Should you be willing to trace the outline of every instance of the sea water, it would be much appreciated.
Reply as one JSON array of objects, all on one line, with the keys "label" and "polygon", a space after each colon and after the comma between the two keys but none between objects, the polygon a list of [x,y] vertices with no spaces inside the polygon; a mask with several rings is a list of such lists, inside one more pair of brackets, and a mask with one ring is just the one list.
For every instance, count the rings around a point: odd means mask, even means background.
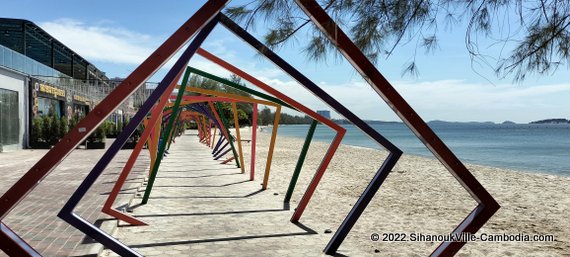
[{"label": "sea water", "polygon": [[[428,124],[450,149],[464,162],[518,170],[570,176],[570,124],[504,124],[482,123],[438,123]],[[402,123],[383,123],[370,125],[377,131],[407,154],[434,157],[431,153],[415,135]],[[342,142],[342,144],[379,149],[384,149],[353,125],[342,124],[348,130]],[[305,138],[310,125],[280,125],[278,131],[279,135]],[[318,125],[313,140],[331,142],[335,132],[323,125]]]}]

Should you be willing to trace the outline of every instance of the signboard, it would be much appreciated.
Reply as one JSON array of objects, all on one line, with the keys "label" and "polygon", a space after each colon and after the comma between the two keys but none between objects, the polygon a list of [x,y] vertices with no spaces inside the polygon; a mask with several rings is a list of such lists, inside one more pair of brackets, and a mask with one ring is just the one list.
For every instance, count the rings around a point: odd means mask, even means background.
[{"label": "signboard", "polygon": [[37,82],[35,83],[38,84],[39,84],[39,92],[50,95],[53,95],[54,98],[63,97],[64,99],[66,95],[66,91],[63,89],[58,88],[50,85]]},{"label": "signboard", "polygon": [[73,101],[78,102],[85,105],[89,105],[90,103],[89,99],[86,97],[76,94],[74,94],[73,97]]}]

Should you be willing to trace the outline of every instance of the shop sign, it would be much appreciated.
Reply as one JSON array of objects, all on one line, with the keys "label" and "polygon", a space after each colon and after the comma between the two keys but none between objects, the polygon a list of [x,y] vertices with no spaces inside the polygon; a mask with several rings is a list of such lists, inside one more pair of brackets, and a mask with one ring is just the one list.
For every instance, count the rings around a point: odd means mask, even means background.
[{"label": "shop sign", "polygon": [[73,94],[73,100],[79,102],[83,103],[87,105],[89,104],[89,99],[86,97],[79,95],[75,94],[74,96]]},{"label": "shop sign", "polygon": [[58,97],[64,97],[65,99],[66,94],[65,90],[61,89],[55,87],[40,83],[36,83],[39,84],[39,92],[45,93],[51,95],[52,95],[57,98]]}]

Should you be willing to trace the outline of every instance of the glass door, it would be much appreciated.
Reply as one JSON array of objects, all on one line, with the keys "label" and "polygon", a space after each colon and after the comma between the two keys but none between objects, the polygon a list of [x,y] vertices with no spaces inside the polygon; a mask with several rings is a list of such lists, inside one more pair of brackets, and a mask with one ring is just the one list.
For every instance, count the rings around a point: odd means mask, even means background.
[{"label": "glass door", "polygon": [[15,145],[19,144],[19,113],[18,92],[4,89],[0,89],[0,151],[5,148],[9,145]]}]

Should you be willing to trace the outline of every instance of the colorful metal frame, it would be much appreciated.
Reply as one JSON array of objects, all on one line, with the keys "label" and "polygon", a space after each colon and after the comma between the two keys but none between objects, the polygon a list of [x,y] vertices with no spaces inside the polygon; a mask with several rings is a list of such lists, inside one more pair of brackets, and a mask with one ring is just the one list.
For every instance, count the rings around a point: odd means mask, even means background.
[{"label": "colorful metal frame", "polygon": [[[294,110],[298,110],[277,98],[267,95],[243,86],[223,78],[218,77],[214,75],[193,67],[190,68],[193,74],[196,74],[204,77],[243,91],[251,94],[268,100],[275,101]],[[285,202],[289,202],[294,189],[303,164],[304,162],[310,141],[312,138],[307,137],[304,145],[308,145],[307,146],[306,150],[302,150],[297,163],[295,171],[294,171],[290,182],[288,191],[285,198]],[[258,113],[254,112],[253,133],[252,137],[254,138],[252,141],[252,153],[255,150],[255,135],[257,127],[257,114]],[[255,166],[252,162],[251,171],[251,180],[253,180]],[[313,123],[315,123],[315,128],[319,121],[313,120]]]},{"label": "colorful metal frame", "polygon": [[[276,108],[270,145],[269,146],[268,155],[266,163],[266,167],[270,167],[272,162],[272,158],[275,146],[275,141],[280,118],[281,110],[281,105],[275,103],[270,101],[260,100],[258,99],[241,96],[220,92],[216,91],[193,87],[189,87],[185,90],[192,92],[209,95],[213,95],[226,98],[239,100],[245,102],[261,104],[275,107]],[[266,172],[263,182],[262,189],[266,189],[267,188],[269,172]],[[239,137],[238,138],[238,144],[240,144]]]},{"label": "colorful metal frame", "polygon": [[[9,212],[28,194],[32,191],[42,179],[46,176],[88,136],[130,95],[136,91],[142,84],[146,80],[178,51],[198,31],[202,32],[204,39],[207,35],[208,30],[203,29],[221,10],[230,0],[214,0],[206,3],[134,71],[108,95],[82,120],[50,150],[0,198],[0,220],[4,219]],[[0,248],[5,252],[13,253],[18,256],[35,256],[40,255],[23,240],[9,229],[2,229],[0,233]],[[136,256],[135,251],[121,251],[128,255]],[[216,23],[210,23],[211,28]]]},{"label": "colorful metal frame", "polygon": [[[115,201],[131,170],[146,142],[149,138],[150,134],[153,129],[152,127],[146,127],[141,136],[137,144],[131,153],[128,160],[111,191],[103,207],[102,212],[133,225],[145,225],[147,224],[129,215],[111,208]],[[168,99],[168,94],[163,94],[164,101],[161,100],[159,105],[155,106],[147,124],[156,124],[159,120],[164,104],[166,104]],[[183,81],[187,80],[189,74],[188,70],[184,77]],[[214,126],[221,126],[215,120],[214,122]]]},{"label": "colorful metal frame", "polygon": [[[106,201],[102,210],[102,212],[133,225],[147,225],[144,222],[129,215],[111,208],[117,197],[141,151],[147,139],[150,141],[149,137],[153,127],[148,127],[143,132],[139,141],[135,147],[115,184]],[[168,102],[168,96],[170,95],[165,93],[157,106],[155,106],[152,112],[150,120],[146,123],[150,124],[158,123],[162,114],[162,109]],[[182,82],[187,81],[190,73],[188,69],[187,69]],[[213,115],[204,110],[205,115],[212,119],[213,119]],[[214,125],[220,126],[224,125],[214,119]]]},{"label": "colorful metal frame", "polygon": [[[197,102],[186,106],[194,110],[202,113],[208,117],[214,124],[214,131],[218,126],[223,133],[224,128],[225,128],[221,121],[217,120],[214,114],[215,111],[216,113],[216,110],[211,111],[213,112],[208,111],[209,107],[205,107]],[[226,139],[224,134],[222,133],[220,138],[222,142],[225,138]],[[214,158],[216,154],[213,152]]]},{"label": "colorful metal frame", "polygon": [[[219,118],[221,118],[221,121],[224,125],[226,131],[229,136],[230,136],[228,142],[231,147],[230,151],[232,151],[236,166],[240,169],[241,165],[239,161],[238,156],[234,142],[233,144],[235,137],[231,136],[231,132],[229,129],[229,123],[222,108],[220,103],[216,102],[216,104],[212,103],[211,108],[216,108],[218,109],[217,113],[219,114]],[[226,154],[226,152],[219,154],[215,159],[215,160],[220,158]]]},{"label": "colorful metal frame", "polygon": [[[218,143],[212,152],[212,155],[215,156],[218,154],[218,149],[224,141],[229,139],[225,137],[228,136],[232,137],[227,132],[223,123],[220,119],[215,108],[214,107],[213,111],[209,106],[207,108],[201,105],[195,105],[199,108],[195,108],[193,109],[198,110],[203,113],[207,115],[211,120],[215,121],[215,125],[220,128],[221,136],[219,139]],[[224,147],[230,143],[228,141]],[[210,112],[206,109],[211,109]]]},{"label": "colorful metal frame", "polygon": [[[469,233],[476,233],[500,207],[494,199],[468,170],[464,165],[412,108],[366,57],[317,2],[313,0],[295,0],[298,4],[310,18],[313,22],[330,40],[379,95],[394,111],[412,131],[470,194],[479,204],[456,228],[452,233],[456,234]],[[356,221],[369,201],[360,201],[364,198],[372,198],[374,192],[365,192],[345,220],[327,247],[327,253],[334,253],[352,226]],[[430,256],[451,256],[458,252],[466,242],[442,242],[433,252]]]},{"label": "colorful metal frame", "polygon": [[[297,207],[291,219],[292,222],[297,222],[302,215],[311,198],[335,153],[346,131],[344,128],[335,123],[330,120],[325,118],[301,104],[282,93],[276,90],[247,73],[219,58],[203,49],[200,49],[196,52],[203,57],[217,64],[227,70],[273,95],[281,99],[292,106],[324,124],[336,131],[336,134],[319,167]],[[269,167],[266,167],[266,171],[264,179],[264,186],[269,174]]]},{"label": "colorful metal frame", "polygon": [[[268,100],[279,103],[284,106],[288,107],[294,110],[299,111],[293,107],[284,102],[279,99],[259,92],[233,82],[223,78],[218,77],[214,75],[193,67],[189,67],[193,74],[199,75],[234,88],[265,99]],[[303,164],[305,159],[308,148],[304,152],[302,150],[297,163],[298,163],[290,181],[289,188],[285,198],[285,202],[289,202],[289,201],[294,189]],[[257,127],[257,114],[258,113],[254,112],[255,117],[253,127],[254,130],[252,136],[253,137],[252,144],[252,150],[255,150],[255,140],[256,136],[255,135]],[[252,162],[251,171],[251,175],[250,179],[253,180],[255,166]],[[306,141],[309,141],[313,138],[307,138],[304,145],[311,144]],[[319,121],[313,120],[313,124],[314,123]]]},{"label": "colorful metal frame", "polygon": [[[290,108],[298,111],[305,112],[294,107],[282,101],[277,98],[271,97],[248,88],[216,76],[200,70],[195,68],[191,68],[192,74],[197,74],[202,76],[233,87],[244,91],[257,96],[278,100]],[[317,171],[315,177],[319,177],[317,181],[313,179],[312,185],[315,187],[312,190],[316,189],[317,184],[318,186],[319,181],[327,167],[328,163],[324,164],[328,157],[332,158],[337,146],[331,152],[332,144]],[[296,179],[295,178],[299,175],[302,164],[306,155],[306,150],[304,155],[302,151],[298,161],[298,169],[295,170],[290,183],[289,187],[288,194],[292,194],[296,183]],[[310,200],[312,193],[311,191],[309,194],[306,193],[303,198],[297,209],[301,211],[295,213],[292,219],[295,223],[300,218],[304,209]],[[317,119],[313,118],[315,123],[319,120],[328,120],[329,122],[324,124],[335,123],[318,114],[316,114],[318,118]],[[280,93],[279,91],[275,90],[269,86],[265,85],[266,88],[260,87],[266,91],[272,93],[266,89],[271,88],[275,92]],[[339,143],[343,136],[340,136]],[[312,188],[310,186],[307,192]],[[258,84],[263,82],[257,81]],[[269,178],[266,175],[265,178]],[[267,174],[267,168],[266,171]]]},{"label": "colorful metal frame", "polygon": [[[220,130],[224,135],[226,139],[227,143],[225,144],[228,145],[229,144],[234,155],[235,160],[237,156],[233,143],[234,138],[231,135],[229,130],[227,126],[227,123],[223,114],[223,112],[218,112],[216,107],[213,102],[209,101],[208,104],[213,113],[216,120],[222,125]],[[220,153],[223,149],[225,145],[218,149],[218,152],[213,155],[222,156]],[[237,159],[236,164],[239,168],[239,164]]]},{"label": "colorful metal frame", "polygon": [[[0,198],[0,248],[8,253],[20,256],[39,256],[39,254],[1,221],[9,212],[83,140],[127,97],[131,94],[198,31],[200,32],[188,49],[162,82],[171,81],[181,75],[184,59],[189,59],[218,21],[211,21],[205,28],[204,25],[214,18],[228,1],[209,1],[144,62],[124,81],[98,105],[69,133]],[[364,55],[314,0],[295,0],[311,19],[338,48],[347,59],[426,146],[456,178],[479,204],[458,226],[452,233],[476,233],[500,207],[492,197],[467,169],[397,92]],[[219,13],[220,21],[228,28],[251,45],[294,78],[386,148],[390,154],[331,240],[325,249],[326,254],[334,254],[356,221],[360,216],[400,156],[402,152],[296,70],[224,15]],[[123,256],[139,256],[139,254],[98,229],[72,212],[74,208],[114,155],[116,145],[120,148],[145,116],[138,113],[138,123],[132,120],[58,215],[71,224]],[[317,172],[293,216],[292,221],[297,221],[313,193],[340,141],[345,132],[344,128],[338,127],[337,134]],[[275,93],[259,80],[203,50],[198,50],[198,53],[232,72],[282,99],[299,109],[298,103],[284,95]],[[443,242],[435,249],[431,256],[450,256],[458,252],[466,242]],[[155,90],[140,110],[148,112],[162,93]],[[165,91],[170,83],[161,83],[160,89]],[[310,117],[313,112],[308,110]],[[177,74],[176,67],[180,68]]]},{"label": "colorful metal frame", "polygon": [[[153,107],[150,119],[144,121],[147,125],[142,133],[141,137],[132,152],[117,180],[106,201],[102,209],[102,212],[133,225],[147,225],[147,224],[129,215],[112,208],[112,205],[116,199],[120,191],[137,159],[145,143],[148,140],[150,150],[152,143],[151,144],[150,134],[155,130],[155,125],[161,117],[162,110],[168,101],[169,94],[164,93],[158,104]],[[172,83],[172,88],[176,83]],[[151,150],[150,156],[153,155]],[[187,78],[186,74],[184,78]]]},{"label": "colorful metal frame", "polygon": [[[402,151],[348,109],[288,63],[276,54],[250,34],[226,16],[222,14],[219,21],[227,28],[247,43],[297,81],[303,86],[352,123],[389,152],[388,156],[376,173],[372,181],[367,187],[364,194],[362,194],[368,196],[359,200],[355,206],[360,206],[356,210],[354,207],[351,213],[362,213],[366,206],[392,169],[402,154]],[[336,249],[333,251],[325,250],[326,254],[334,254]],[[296,220],[292,219],[293,223]]]},{"label": "colorful metal frame", "polygon": [[290,182],[288,189],[284,198],[284,203],[289,203],[291,198],[299,176],[306,156],[311,142],[318,123],[315,119],[310,126],[304,143],[297,163]]},{"label": "colorful metal frame", "polygon": [[253,106],[252,128],[252,134],[251,149],[252,157],[251,155],[250,174],[250,181],[253,181],[255,176],[255,163],[256,149],[257,127],[258,111],[258,107],[257,103],[254,103]]},{"label": "colorful metal frame", "polygon": [[[227,85],[243,91],[269,100],[270,99],[274,101],[279,100],[279,102],[288,107],[296,111],[296,109],[292,107],[278,99],[258,92],[248,88],[206,72],[196,68],[190,67],[193,74],[201,75],[202,76]],[[290,181],[289,185],[288,190],[284,199],[284,202],[288,203],[289,202],[297,182],[298,177],[300,174],[301,169],[308,150],[308,147],[312,138],[312,133],[315,133],[313,128],[313,132],[309,132],[311,136],[306,138],[303,149],[299,157],[297,164]],[[309,131],[318,124],[318,120],[313,120],[312,124]],[[253,180],[254,168],[256,166],[252,162],[252,170],[250,179]],[[257,120],[255,117],[254,122],[254,134],[256,131],[256,124]],[[256,149],[255,148],[255,141],[252,142],[252,150]],[[254,116],[258,114],[254,112]]]},{"label": "colorful metal frame", "polygon": [[[163,139],[159,144],[157,158],[153,166],[151,166],[151,172],[149,178],[147,182],[147,186],[142,200],[142,204],[146,204],[148,202],[153,185],[156,178],[157,173],[165,152],[167,143],[166,140],[169,136],[172,131],[178,112],[180,108],[180,103],[184,95],[184,90],[187,85],[188,79],[190,72],[186,69],[184,80],[179,88],[178,94],[174,104],[173,105],[171,110],[171,114],[165,129]],[[186,62],[185,66],[188,64]]]},{"label": "colorful metal frame", "polygon": [[241,140],[241,136],[239,124],[239,120],[237,108],[237,105],[234,101],[232,104],[232,108],[234,119],[234,125],[236,133],[239,153],[239,157],[241,165],[241,169],[242,173],[245,173],[245,165],[243,157],[243,150]]},{"label": "colorful metal frame", "polygon": [[[194,96],[188,97],[190,96],[185,96],[185,99],[194,99],[186,102],[188,103],[191,102],[213,101],[233,102],[234,100],[226,98],[213,98],[198,96]],[[218,152],[213,153],[214,157],[214,161],[220,158],[226,153],[230,151],[231,149],[228,150],[224,152],[220,152],[223,150],[223,146]],[[225,164],[229,162],[230,161],[235,159],[235,156],[234,156],[225,161],[224,161],[220,164]],[[208,134],[208,138],[210,136],[210,132],[204,132]],[[209,146],[209,142],[204,142],[205,144]],[[252,153],[252,159],[255,154],[256,153]],[[205,114],[206,113],[208,111],[204,110]],[[202,99],[203,100],[198,100],[198,99]],[[208,128],[203,128],[206,129]]]},{"label": "colorful metal frame", "polygon": [[[227,102],[232,102],[232,105],[237,102],[247,102],[255,105],[260,104],[272,103],[268,101],[261,101],[253,98],[249,98],[231,94],[208,90],[204,90],[199,93],[205,94],[214,95],[224,96],[222,97],[211,97],[189,96],[184,96],[185,102],[182,104],[187,104],[197,102],[205,101],[220,102],[218,101]],[[278,108],[277,112],[280,113],[280,105],[273,103],[269,106],[273,106]],[[255,160],[255,151],[252,151],[252,155],[251,157],[253,163]],[[277,115],[274,124],[278,125],[279,121]],[[238,134],[238,141],[240,140],[240,136]],[[242,162],[243,164],[243,157],[240,157]],[[255,139],[255,135],[252,135],[252,138]],[[240,156],[242,156],[242,151],[240,151]],[[273,149],[268,150],[273,152]],[[189,89],[188,91],[194,91]],[[235,109],[233,113],[236,113]]]},{"label": "colorful metal frame", "polygon": [[99,176],[101,175],[107,165],[121,148],[138,125],[143,120],[147,113],[158,99],[168,89],[167,86],[178,80],[184,70],[186,64],[192,56],[197,46],[202,43],[215,23],[211,23],[205,29],[201,31],[162,81],[145,102],[139,111],[134,116],[103,156],[79,187],[72,195],[59,213],[58,216],[70,224],[115,252],[122,256],[139,256],[141,255],[111,236],[107,234],[89,222],[73,212],[76,206]]}]

